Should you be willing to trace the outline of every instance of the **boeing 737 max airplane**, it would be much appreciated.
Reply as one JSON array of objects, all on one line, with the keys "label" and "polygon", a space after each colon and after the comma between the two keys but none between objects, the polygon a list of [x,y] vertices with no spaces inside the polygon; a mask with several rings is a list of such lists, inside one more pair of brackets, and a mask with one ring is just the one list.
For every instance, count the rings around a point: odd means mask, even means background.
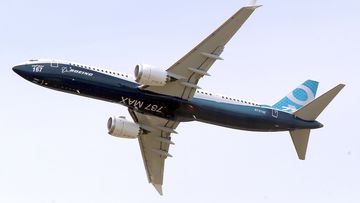
[{"label": "boeing 737 max airplane", "polygon": [[14,71],[25,79],[41,86],[65,92],[120,104],[127,108],[134,122],[128,121],[122,116],[111,117],[107,122],[108,134],[118,137],[138,139],[147,176],[149,182],[153,184],[157,191],[162,195],[163,176],[165,159],[170,156],[169,147],[174,144],[171,140],[171,134],[176,134],[175,130],[180,122],[197,121],[242,130],[270,132],[277,131],[289,131],[294,145],[299,158],[303,160],[305,157],[310,130],[320,128],[324,125],[315,120],[323,110],[341,90],[345,85],[340,84],[321,96],[315,99],[318,82],[311,80],[306,81],[277,103],[273,105],[263,105],[253,102],[204,91],[198,85],[199,80],[204,76],[209,76],[209,70],[215,61],[222,60],[220,56],[223,51],[224,47],[248,18],[259,6],[252,4],[242,8],[223,24],[187,54],[166,70],[158,69],[148,65],[140,64],[135,66],[134,77],[114,71],[76,63],[57,60],[31,60],[13,67]]}]

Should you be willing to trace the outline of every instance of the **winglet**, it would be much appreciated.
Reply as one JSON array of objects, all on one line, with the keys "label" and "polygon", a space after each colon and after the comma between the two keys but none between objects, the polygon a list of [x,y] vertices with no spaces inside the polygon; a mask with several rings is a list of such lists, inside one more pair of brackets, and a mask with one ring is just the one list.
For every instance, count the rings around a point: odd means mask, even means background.
[{"label": "winglet", "polygon": [[153,185],[160,195],[163,195],[162,186],[161,184],[154,184],[153,182]]},{"label": "winglet", "polygon": [[247,6],[244,7],[248,8],[252,8],[255,9],[262,6],[263,5],[257,5],[257,0],[250,0]]},{"label": "winglet", "polygon": [[251,6],[252,6],[256,5],[257,1],[258,0],[251,0],[248,5]]}]

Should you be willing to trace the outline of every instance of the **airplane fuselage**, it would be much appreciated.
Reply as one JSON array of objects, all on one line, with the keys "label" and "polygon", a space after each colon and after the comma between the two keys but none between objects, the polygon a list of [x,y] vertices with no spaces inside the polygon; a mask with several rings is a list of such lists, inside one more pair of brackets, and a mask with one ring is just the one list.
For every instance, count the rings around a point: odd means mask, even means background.
[{"label": "airplane fuselage", "polygon": [[162,190],[165,159],[172,156],[169,152],[170,145],[174,144],[171,136],[176,133],[176,129],[181,122],[199,121],[210,124],[241,130],[270,132],[277,131],[289,131],[291,138],[296,150],[297,155],[300,160],[305,160],[306,153],[311,129],[320,128],[324,126],[316,120],[325,108],[346,85],[339,84],[320,96],[316,97],[319,82],[309,79],[304,82],[276,103],[271,106],[214,93],[202,90],[198,85],[201,78],[205,76],[210,76],[209,70],[216,61],[223,59],[221,55],[226,45],[249,17],[261,5],[256,5],[256,1],[252,1],[247,5],[241,8],[218,28],[182,57],[166,69],[161,69],[145,64],[139,64],[134,67],[134,76],[132,76],[111,70],[69,62],[56,60],[31,60],[13,67],[14,71],[27,80],[41,86],[60,91],[123,105],[127,107],[132,120],[130,121],[121,116],[112,116],[107,121],[108,134],[115,137],[138,140],[148,180],[162,196]]},{"label": "airplane fuselage", "polygon": [[65,92],[97,99],[120,104],[138,112],[156,116],[179,122],[188,121],[198,121],[231,128],[253,131],[287,131],[297,129],[313,129],[322,127],[322,124],[316,121],[306,121],[296,117],[289,113],[277,110],[268,106],[256,104],[252,102],[246,102],[206,92],[202,94],[198,92],[191,101],[184,100],[179,98],[153,93],[142,89],[140,84],[132,80],[131,76],[113,71],[78,64],[69,62],[61,62],[53,60],[43,61],[34,60],[16,66],[12,69],[21,76],[26,79],[41,86]]}]

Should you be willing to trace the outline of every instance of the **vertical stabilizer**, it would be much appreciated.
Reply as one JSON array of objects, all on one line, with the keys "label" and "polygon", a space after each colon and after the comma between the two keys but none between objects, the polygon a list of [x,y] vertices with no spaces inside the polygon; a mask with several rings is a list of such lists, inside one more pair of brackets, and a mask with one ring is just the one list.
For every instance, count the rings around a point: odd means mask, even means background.
[{"label": "vertical stabilizer", "polygon": [[274,105],[271,107],[284,111],[288,111],[286,112],[292,113],[301,108],[312,101],[315,97],[317,92],[318,84],[318,82],[316,81],[311,80],[307,80],[291,92],[289,94]]}]

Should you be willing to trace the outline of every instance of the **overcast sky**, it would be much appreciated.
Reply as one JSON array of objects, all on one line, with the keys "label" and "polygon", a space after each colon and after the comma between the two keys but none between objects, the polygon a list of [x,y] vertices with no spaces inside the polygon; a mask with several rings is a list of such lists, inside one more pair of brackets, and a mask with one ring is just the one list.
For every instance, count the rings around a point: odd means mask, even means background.
[{"label": "overcast sky", "polygon": [[346,83],[346,87],[318,119],[326,127],[312,131],[306,161],[299,161],[288,133],[258,133],[235,130],[195,122],[180,124],[172,140],[177,144],[169,150],[174,157],[166,160],[164,183],[164,196],[160,197],[147,180],[137,140],[116,139],[107,134],[106,126],[107,118],[113,115],[125,115],[130,119],[126,108],[118,105],[62,93],[36,86],[18,76],[11,70],[12,66],[32,58],[51,58],[67,60],[108,68],[131,74],[136,63],[146,63],[165,68],[170,66],[210,33],[248,1],[238,0],[219,1],[197,0],[167,1],[163,0],[103,1],[80,1],[2,0],[0,4],[0,79],[2,95],[1,99],[0,170],[0,202],[19,203],[140,202],[268,202],[272,203],[287,202],[340,202],[359,203],[360,173],[360,135],[357,129],[359,124],[360,50],[360,2],[356,0],[280,1],[260,1],[264,6],[256,10],[226,48],[222,56],[225,60],[217,62],[210,70],[211,77],[204,78],[199,84],[203,89],[251,100],[266,104],[274,104],[303,81],[311,78],[320,82],[318,95],[340,83]]}]

